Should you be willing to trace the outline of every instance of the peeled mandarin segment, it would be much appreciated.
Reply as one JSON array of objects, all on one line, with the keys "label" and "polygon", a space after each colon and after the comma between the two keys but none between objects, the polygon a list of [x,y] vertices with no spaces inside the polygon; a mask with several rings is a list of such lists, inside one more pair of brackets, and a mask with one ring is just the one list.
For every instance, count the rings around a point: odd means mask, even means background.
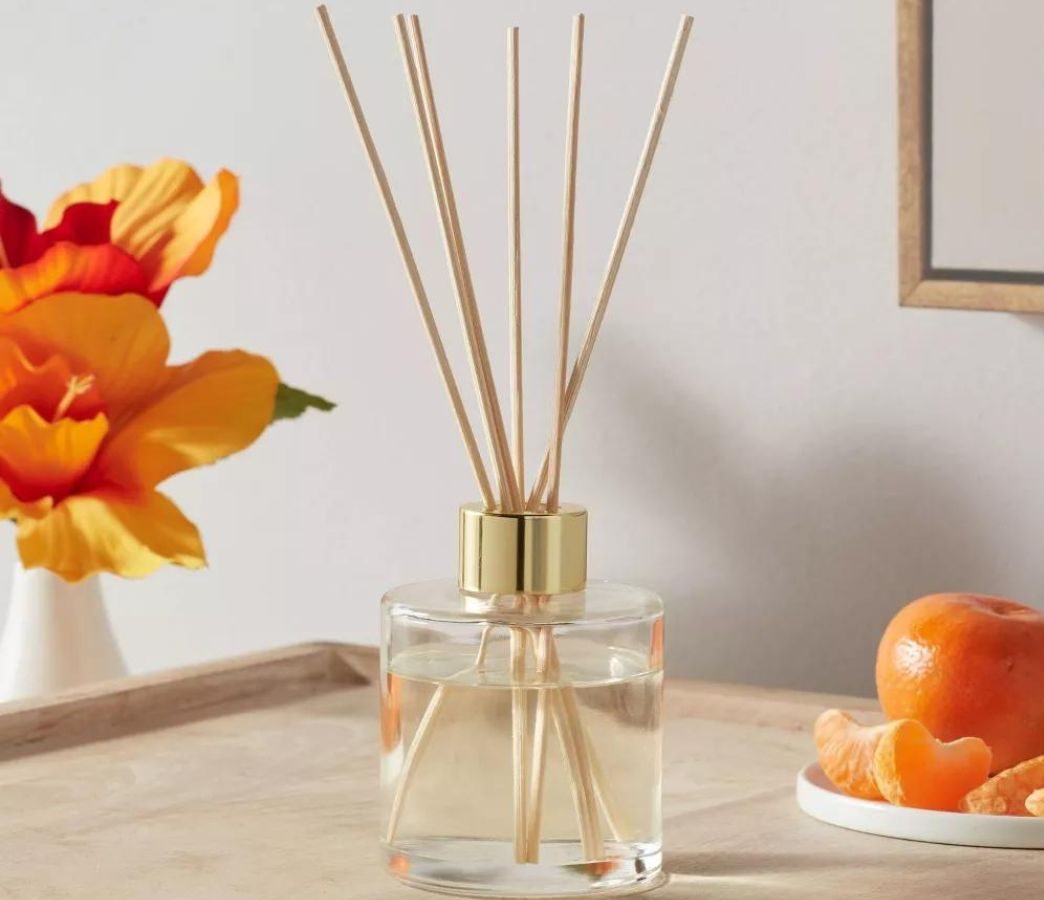
[{"label": "peeled mandarin segment", "polygon": [[936,740],[923,724],[907,719],[889,723],[876,748],[873,765],[874,778],[884,798],[894,805],[944,811],[956,811],[963,797],[988,779],[992,757],[989,747],[980,738],[962,738],[946,744]]},{"label": "peeled mandarin segment", "polygon": [[[1044,755],[1021,763],[996,775],[967,794],[960,803],[962,811],[979,814],[1024,816],[1031,815],[1027,801],[1033,794],[1041,794],[1044,787]],[[1044,802],[1044,796],[1038,798],[1037,802]],[[1034,815],[1042,815],[1044,812],[1033,812]]]},{"label": "peeled mandarin segment", "polygon": [[1026,800],[1025,805],[1028,812],[1037,817],[1044,817],[1044,788],[1035,790]]},{"label": "peeled mandarin segment", "polygon": [[874,780],[872,769],[875,749],[887,726],[862,726],[846,712],[832,708],[821,714],[814,725],[814,736],[821,768],[834,785],[847,794],[864,799],[881,800],[882,796]]}]

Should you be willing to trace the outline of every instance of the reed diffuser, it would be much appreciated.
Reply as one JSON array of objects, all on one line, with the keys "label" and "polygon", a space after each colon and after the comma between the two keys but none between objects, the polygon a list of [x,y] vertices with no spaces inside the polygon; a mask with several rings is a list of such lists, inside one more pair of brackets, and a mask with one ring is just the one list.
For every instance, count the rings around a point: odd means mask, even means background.
[{"label": "reed diffuser", "polygon": [[527,493],[524,462],[518,28],[509,29],[507,42],[509,191],[510,435],[498,398],[467,258],[419,19],[397,15],[395,23],[460,314],[493,474],[490,478],[379,155],[328,13],[321,5],[318,18],[380,194],[478,485],[481,500],[459,510],[460,555],[457,579],[394,588],[382,600],[381,780],[385,814],[382,839],[389,872],[418,887],[467,895],[530,897],[644,890],[661,880],[661,718],[663,614],[661,598],[644,589],[587,580],[587,511],[560,501],[563,438],[600,330],[653,161],[693,20],[683,16],[586,334],[570,370],[569,353],[584,16],[573,18],[566,145],[559,327],[552,431],[539,472]]}]

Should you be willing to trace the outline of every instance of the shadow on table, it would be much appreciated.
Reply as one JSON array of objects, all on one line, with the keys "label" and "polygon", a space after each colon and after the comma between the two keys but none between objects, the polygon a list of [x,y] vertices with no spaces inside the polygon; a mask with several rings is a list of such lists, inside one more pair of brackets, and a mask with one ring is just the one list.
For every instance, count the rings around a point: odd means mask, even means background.
[{"label": "shadow on table", "polygon": [[665,855],[665,869],[673,875],[726,876],[756,874],[760,876],[839,867],[845,866],[845,861],[819,854],[783,853],[774,853],[754,851],[716,852],[703,851],[686,853],[670,852]]},{"label": "shadow on table", "polygon": [[720,900],[747,900],[760,897],[769,898],[809,897],[807,882],[787,877],[797,873],[844,867],[845,861],[811,854],[749,852],[726,852],[667,853],[665,863],[668,879],[662,895],[663,900],[698,897]]}]

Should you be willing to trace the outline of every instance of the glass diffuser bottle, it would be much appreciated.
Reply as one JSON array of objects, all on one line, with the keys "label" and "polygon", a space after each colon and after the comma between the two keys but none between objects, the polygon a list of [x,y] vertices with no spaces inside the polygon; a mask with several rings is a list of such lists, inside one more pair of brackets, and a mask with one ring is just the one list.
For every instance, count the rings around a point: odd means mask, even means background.
[{"label": "glass diffuser bottle", "polygon": [[460,566],[458,579],[413,584],[389,591],[382,603],[381,775],[384,849],[389,872],[415,886],[460,894],[526,897],[613,892],[649,887],[661,878],[661,717],[663,609],[659,597],[644,589],[586,580],[587,512],[578,506],[562,506],[556,511],[512,514],[485,511],[476,503],[460,510]]},{"label": "glass diffuser bottle", "polygon": [[511,335],[511,441],[501,410],[470,271],[419,18],[396,16],[395,27],[436,205],[494,476],[487,470],[398,208],[328,11],[320,5],[317,14],[347,104],[356,125],[483,501],[461,508],[459,578],[399,587],[382,599],[381,780],[384,807],[383,842],[389,872],[415,886],[457,895],[531,897],[630,892],[655,886],[661,877],[661,712],[663,625],[661,600],[648,590],[587,580],[587,512],[559,504],[563,436],[601,328],[657,148],[692,26],[692,17],[682,15],[591,317],[570,371],[568,366],[584,16],[573,17],[563,213],[563,254],[552,434],[539,472],[527,494],[524,474],[519,93],[519,29],[508,29],[509,239],[509,300]]}]

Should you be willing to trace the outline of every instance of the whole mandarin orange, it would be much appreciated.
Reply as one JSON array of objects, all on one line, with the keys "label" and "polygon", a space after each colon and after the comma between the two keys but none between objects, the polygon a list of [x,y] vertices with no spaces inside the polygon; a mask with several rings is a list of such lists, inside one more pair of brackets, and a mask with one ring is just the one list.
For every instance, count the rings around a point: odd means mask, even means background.
[{"label": "whole mandarin orange", "polygon": [[1044,754],[1044,613],[1007,599],[973,594],[936,594],[917,599],[899,612],[889,624],[880,642],[876,666],[876,679],[879,701],[888,719],[916,719],[941,741],[952,741],[965,737],[979,737],[987,743],[993,752],[992,771],[1000,771],[1028,759]]}]

